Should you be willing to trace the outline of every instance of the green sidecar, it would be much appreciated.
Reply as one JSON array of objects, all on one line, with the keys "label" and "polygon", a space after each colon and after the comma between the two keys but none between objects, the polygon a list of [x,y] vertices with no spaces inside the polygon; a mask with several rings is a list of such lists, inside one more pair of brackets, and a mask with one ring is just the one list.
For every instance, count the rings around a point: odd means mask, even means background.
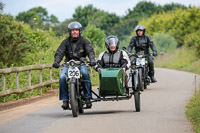
[{"label": "green sidecar", "polygon": [[[131,75],[130,70],[126,72],[126,76],[122,68],[103,68],[105,69],[101,69],[99,75],[99,79],[100,85],[98,89],[97,87],[97,92],[96,92],[92,90],[92,94],[94,95],[92,98],[92,102],[108,101],[112,101],[125,100],[131,99],[132,95],[134,95],[134,99],[135,103],[136,112],[139,112],[140,110],[140,91],[137,89],[135,89],[134,85],[133,85],[130,87],[129,88],[128,82],[132,84],[134,83],[132,81],[133,77],[134,78],[132,74]],[[127,76],[128,75],[130,76]]]},{"label": "green sidecar", "polygon": [[104,96],[117,95],[123,95],[125,91],[124,92],[125,86],[125,77],[122,69],[120,68],[108,68],[104,69],[101,69],[101,71],[99,75],[100,82],[99,93],[100,96]]}]

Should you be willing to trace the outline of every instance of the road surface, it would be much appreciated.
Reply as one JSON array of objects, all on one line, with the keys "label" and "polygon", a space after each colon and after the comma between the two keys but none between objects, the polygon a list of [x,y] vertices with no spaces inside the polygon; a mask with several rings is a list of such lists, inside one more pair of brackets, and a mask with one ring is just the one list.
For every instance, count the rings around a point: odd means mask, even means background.
[{"label": "road surface", "polygon": [[40,101],[40,102],[3,111],[0,112],[0,133],[73,133],[193,133],[190,123],[185,117],[184,111],[190,97],[192,97],[194,92],[194,74],[190,73],[167,69],[157,68],[156,71],[156,77],[158,82],[149,86],[141,95],[141,112],[135,112],[134,99],[113,102],[111,101],[107,102],[103,102],[93,103],[93,107],[89,110],[85,110],[84,114],[80,115],[76,118],[72,118],[71,111],[64,111],[60,108],[61,104],[57,97]]}]

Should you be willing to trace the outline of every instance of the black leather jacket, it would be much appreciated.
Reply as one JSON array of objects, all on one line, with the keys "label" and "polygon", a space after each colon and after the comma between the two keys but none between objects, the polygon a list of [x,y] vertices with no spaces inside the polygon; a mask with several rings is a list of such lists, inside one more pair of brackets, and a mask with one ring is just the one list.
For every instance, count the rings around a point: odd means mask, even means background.
[{"label": "black leather jacket", "polygon": [[130,52],[132,52],[132,48],[135,47],[135,50],[136,52],[143,51],[146,53],[144,54],[149,54],[149,46],[152,50],[153,51],[157,51],[155,46],[151,37],[146,35],[144,35],[140,37],[138,36],[133,36],[129,44],[128,48],[128,52],[132,53]]},{"label": "black leather jacket", "polygon": [[95,61],[95,55],[94,50],[90,42],[85,38],[81,36],[76,40],[72,40],[72,38],[70,37],[68,37],[64,40],[62,42],[58,48],[55,54],[54,58],[54,62],[60,63],[64,56],[66,57],[65,59],[65,63],[66,62],[72,59],[79,60],[80,60],[81,57],[85,57],[88,56],[90,60],[91,61]]}]

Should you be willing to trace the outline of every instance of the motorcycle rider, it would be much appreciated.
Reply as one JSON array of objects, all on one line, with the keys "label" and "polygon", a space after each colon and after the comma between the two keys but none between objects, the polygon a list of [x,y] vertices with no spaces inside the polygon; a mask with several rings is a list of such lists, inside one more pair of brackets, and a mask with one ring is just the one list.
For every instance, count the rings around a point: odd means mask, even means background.
[{"label": "motorcycle rider", "polygon": [[111,35],[106,38],[105,43],[107,50],[103,51],[105,52],[100,53],[100,54],[96,62],[97,62],[97,65],[95,66],[95,70],[99,72],[101,68],[121,68],[119,67],[123,68],[123,71],[127,70],[130,66],[130,61],[128,56],[126,52],[122,50],[120,50],[118,49],[119,43],[119,39],[115,36]]},{"label": "motorcycle rider", "polygon": [[[79,22],[73,21],[75,22],[71,22],[68,26],[68,29],[69,37],[68,37],[62,41],[55,54],[54,59],[53,67],[55,68],[59,68],[60,65],[59,64],[65,55],[65,62],[67,62],[72,59],[77,60],[81,60],[86,58],[86,56],[88,56],[90,60],[90,63],[93,67],[96,63],[95,62],[95,55],[94,50],[91,44],[87,39],[82,36],[81,37],[82,30],[82,26]],[[68,74],[68,67],[64,66],[62,69],[60,76],[59,83],[59,99],[63,101],[63,105],[61,107],[64,109],[69,109],[69,104],[68,89],[68,85],[66,82],[66,78]],[[81,65],[79,69],[83,76],[83,80],[85,81],[84,86],[84,95],[86,103],[86,105],[89,109],[92,105],[90,101],[91,95],[91,81],[89,73],[88,66],[84,65]]]},{"label": "motorcycle rider", "polygon": [[142,51],[144,51],[145,55],[148,55],[148,63],[149,71],[148,75],[150,76],[152,84],[153,83],[157,82],[157,81],[154,76],[155,71],[154,70],[154,65],[152,57],[150,56],[149,47],[151,48],[153,52],[153,56],[156,56],[157,55],[157,51],[152,39],[150,36],[145,35],[145,27],[142,25],[138,25],[135,30],[136,32],[136,36],[133,36],[129,44],[128,48],[128,52],[132,53],[132,48],[135,47],[135,51],[136,53]]}]

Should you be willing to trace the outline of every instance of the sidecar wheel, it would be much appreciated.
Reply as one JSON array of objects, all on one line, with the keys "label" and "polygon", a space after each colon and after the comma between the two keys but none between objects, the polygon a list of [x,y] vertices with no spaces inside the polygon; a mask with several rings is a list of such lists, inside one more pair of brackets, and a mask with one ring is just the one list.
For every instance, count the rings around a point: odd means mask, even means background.
[{"label": "sidecar wheel", "polygon": [[79,114],[83,114],[84,112],[82,101],[81,102],[79,98],[79,106],[78,104],[79,108]]},{"label": "sidecar wheel", "polygon": [[140,101],[140,93],[141,92],[138,91],[134,92],[135,106],[136,112],[140,112],[140,106],[141,108]]},{"label": "sidecar wheel", "polygon": [[79,113],[82,114],[84,113],[84,110],[83,109],[79,109]]},{"label": "sidecar wheel", "polygon": [[144,89],[147,89],[147,84],[145,80],[144,85]]}]

